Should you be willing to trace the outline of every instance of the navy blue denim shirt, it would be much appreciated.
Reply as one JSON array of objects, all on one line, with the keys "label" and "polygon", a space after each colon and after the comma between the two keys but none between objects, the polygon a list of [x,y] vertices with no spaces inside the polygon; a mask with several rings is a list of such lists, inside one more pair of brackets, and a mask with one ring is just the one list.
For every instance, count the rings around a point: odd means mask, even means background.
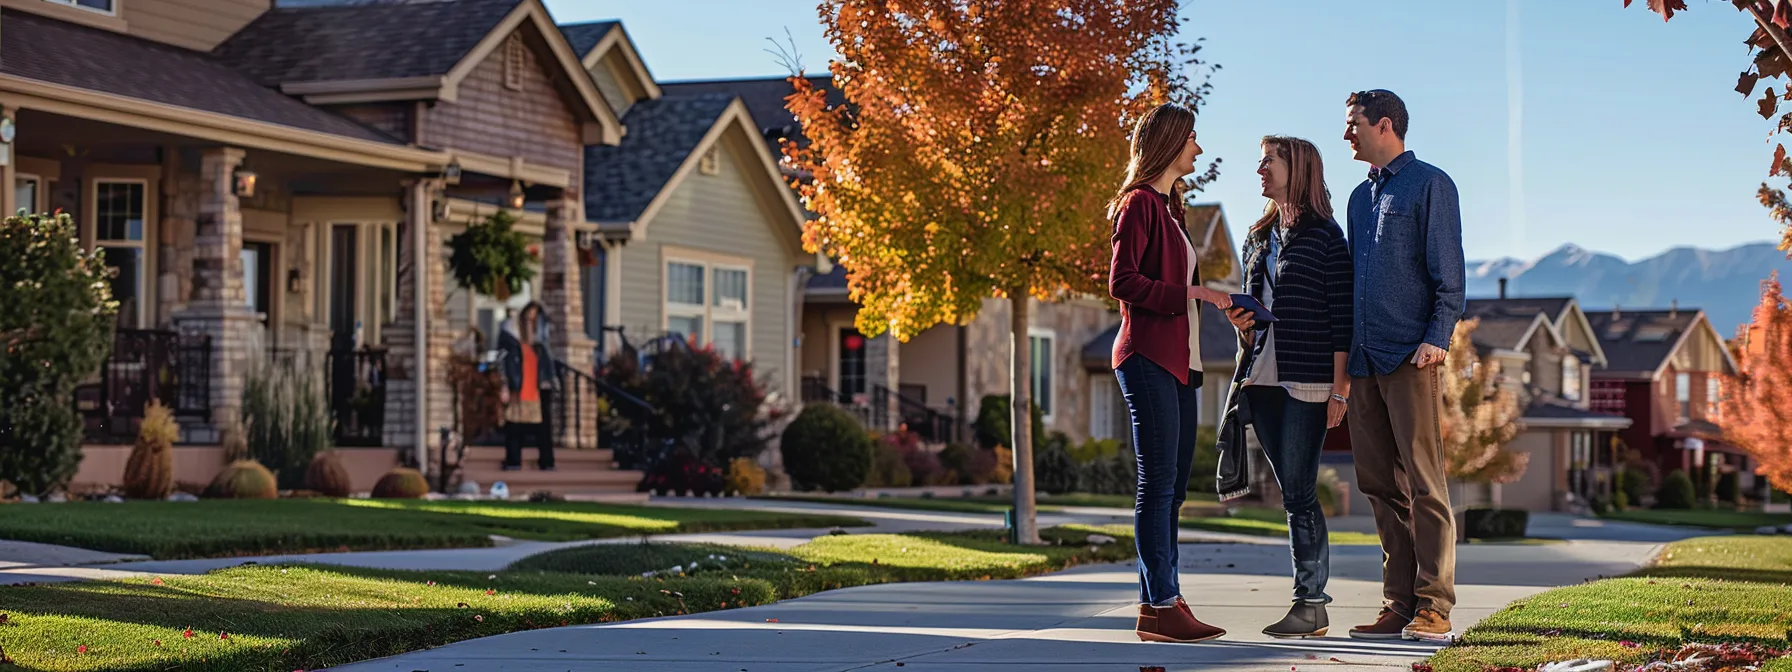
[{"label": "navy blue denim shirt", "polygon": [[1351,194],[1347,215],[1355,274],[1354,293],[1356,326],[1348,359],[1348,373],[1354,377],[1389,374],[1412,358],[1422,343],[1448,350],[1455,326],[1464,313],[1465,260],[1461,242],[1461,222],[1458,192],[1452,180],[1441,170],[1418,159],[1408,150],[1383,167],[1370,170],[1370,177]]}]

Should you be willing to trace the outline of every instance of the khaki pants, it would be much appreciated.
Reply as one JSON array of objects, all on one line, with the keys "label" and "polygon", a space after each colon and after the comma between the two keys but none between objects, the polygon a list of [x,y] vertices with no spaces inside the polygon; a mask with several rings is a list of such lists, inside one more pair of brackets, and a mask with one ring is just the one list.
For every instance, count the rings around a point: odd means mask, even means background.
[{"label": "khaki pants", "polygon": [[1383,583],[1384,605],[1409,618],[1419,609],[1432,609],[1447,618],[1455,602],[1455,526],[1449,498],[1439,423],[1441,400],[1441,364],[1421,370],[1408,362],[1392,373],[1353,379],[1348,411],[1349,429],[1359,487],[1371,504],[1384,556]]}]

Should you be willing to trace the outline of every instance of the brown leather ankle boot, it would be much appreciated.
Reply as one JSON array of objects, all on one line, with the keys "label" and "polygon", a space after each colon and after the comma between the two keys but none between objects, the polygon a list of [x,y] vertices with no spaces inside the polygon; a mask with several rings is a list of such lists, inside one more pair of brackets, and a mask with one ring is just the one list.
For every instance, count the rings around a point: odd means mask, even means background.
[{"label": "brown leather ankle boot", "polygon": [[1178,643],[1192,643],[1210,640],[1226,635],[1225,630],[1203,623],[1194,617],[1186,602],[1179,599],[1174,607],[1159,608],[1141,604],[1135,632],[1142,641]]}]

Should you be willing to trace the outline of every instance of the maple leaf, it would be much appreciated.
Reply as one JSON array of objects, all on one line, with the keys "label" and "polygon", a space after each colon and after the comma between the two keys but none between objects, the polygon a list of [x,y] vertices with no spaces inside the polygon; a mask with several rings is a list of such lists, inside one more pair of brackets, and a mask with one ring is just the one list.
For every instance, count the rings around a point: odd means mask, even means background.
[{"label": "maple leaf", "polygon": [[183,637],[186,639],[192,639],[195,635],[194,630],[188,629],[183,632]]},{"label": "maple leaf", "polygon": [[1752,70],[1741,72],[1735,90],[1745,97],[1752,95],[1755,87],[1759,79],[1759,75]]},{"label": "maple leaf", "polygon": [[[1684,0],[1648,0],[1647,4],[1650,11],[1662,14],[1664,21],[1670,20],[1676,11],[1686,11],[1687,7]],[[1624,6],[1628,8],[1631,4],[1631,0],[1624,0]]]},{"label": "maple leaf", "polygon": [[75,651],[79,654],[83,654],[87,653],[88,649],[87,645],[78,645]]},{"label": "maple leaf", "polygon": [[1776,147],[1770,172],[1770,176],[1778,176],[1784,171],[1787,154],[1786,147],[1782,144],[1776,144]]}]

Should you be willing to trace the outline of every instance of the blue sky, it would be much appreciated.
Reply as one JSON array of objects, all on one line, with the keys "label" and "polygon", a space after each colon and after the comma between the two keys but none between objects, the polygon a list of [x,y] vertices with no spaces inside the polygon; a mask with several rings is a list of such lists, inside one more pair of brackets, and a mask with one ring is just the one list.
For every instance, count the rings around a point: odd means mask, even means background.
[{"label": "blue sky", "polygon": [[[1262,134],[1307,136],[1321,148],[1340,219],[1346,198],[1365,173],[1341,139],[1344,97],[1354,89],[1389,88],[1406,99],[1413,118],[1407,141],[1416,154],[1453,174],[1463,197],[1465,247],[1470,258],[1536,257],[1569,242],[1635,260],[1681,245],[1719,249],[1776,238],[1777,230],[1753,197],[1772,156],[1765,123],[1732,87],[1748,59],[1743,41],[1753,22],[1726,3],[1698,3],[1668,24],[1639,5],[1624,9],[1621,0],[1507,0],[1498,4],[1414,0],[1344,3],[1322,0],[1184,0],[1185,38],[1206,37],[1204,56],[1222,66],[1197,128],[1208,156],[1223,158],[1221,178],[1207,194],[1222,203],[1236,231],[1248,225],[1263,207],[1254,170]],[[665,81],[783,74],[766,38],[784,39],[788,29],[810,72],[821,71],[831,53],[810,0],[546,0],[559,21],[621,18],[656,78]]]}]

